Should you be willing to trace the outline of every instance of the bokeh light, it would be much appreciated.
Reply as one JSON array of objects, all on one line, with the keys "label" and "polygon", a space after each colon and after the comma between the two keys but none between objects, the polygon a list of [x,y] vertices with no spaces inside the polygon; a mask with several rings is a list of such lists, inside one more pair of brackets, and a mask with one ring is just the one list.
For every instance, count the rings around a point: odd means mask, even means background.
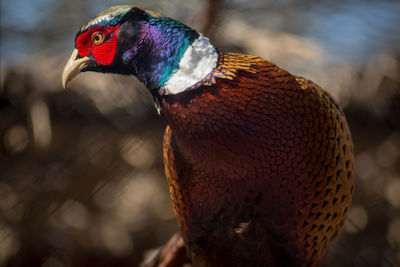
[{"label": "bokeh light", "polygon": [[165,243],[178,228],[168,195],[169,191],[163,174],[162,141],[165,120],[156,112],[151,94],[135,77],[85,72],[71,82],[67,90],[61,88],[61,71],[73,48],[74,37],[79,28],[97,13],[114,4],[133,4],[158,11],[180,20],[205,33],[220,50],[254,54],[268,59],[293,73],[309,78],[331,93],[344,108],[355,144],[356,178],[355,194],[343,232],[329,251],[322,267],[351,266],[400,266],[400,2],[388,0],[287,1],[257,0],[226,0],[217,8],[206,9],[221,1],[203,0],[121,0],[112,2],[105,0],[18,0],[1,2],[0,28],[0,266],[43,266],[50,267],[73,266],[136,266],[156,248]]}]

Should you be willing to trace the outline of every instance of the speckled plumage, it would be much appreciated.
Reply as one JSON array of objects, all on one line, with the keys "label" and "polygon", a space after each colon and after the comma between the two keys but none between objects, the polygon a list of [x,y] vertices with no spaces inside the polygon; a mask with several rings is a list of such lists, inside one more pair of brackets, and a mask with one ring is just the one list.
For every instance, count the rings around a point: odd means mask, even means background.
[{"label": "speckled plumage", "polygon": [[165,133],[164,146],[165,168],[171,196],[183,238],[188,246],[193,261],[199,265],[222,266],[313,266],[320,262],[332,241],[336,239],[343,225],[347,209],[350,204],[353,188],[353,145],[344,115],[340,108],[328,94],[312,82],[295,76],[269,62],[257,57],[237,54],[220,54],[220,62],[212,77],[195,90],[172,96],[166,96],[161,104],[163,113],[169,125]]}]

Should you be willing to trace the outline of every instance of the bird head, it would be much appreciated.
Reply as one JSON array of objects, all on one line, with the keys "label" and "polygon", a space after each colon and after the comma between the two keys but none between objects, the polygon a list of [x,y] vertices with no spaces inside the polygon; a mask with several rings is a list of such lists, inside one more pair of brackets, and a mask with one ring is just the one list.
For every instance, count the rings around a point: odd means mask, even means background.
[{"label": "bird head", "polygon": [[[64,88],[68,82],[81,72],[90,71],[107,73],[130,74],[137,76],[150,90],[163,90],[174,75],[181,69],[196,67],[203,53],[212,54],[215,59],[214,66],[217,58],[215,48],[209,43],[208,39],[184,24],[153,11],[145,10],[132,6],[114,6],[102,12],[96,16],[80,29],[75,38],[75,48],[63,72],[62,81]],[[175,77],[175,81],[169,88],[179,83],[181,77]],[[191,54],[185,59],[186,65],[181,62],[185,54]],[[200,50],[198,46],[199,38],[201,39]],[[202,67],[203,72],[210,71]],[[180,83],[181,87],[187,85]]]}]

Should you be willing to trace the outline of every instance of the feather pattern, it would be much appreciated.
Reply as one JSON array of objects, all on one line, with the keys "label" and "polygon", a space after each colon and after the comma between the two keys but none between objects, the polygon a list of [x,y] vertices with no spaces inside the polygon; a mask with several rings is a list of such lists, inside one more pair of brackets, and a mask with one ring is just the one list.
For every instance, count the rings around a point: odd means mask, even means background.
[{"label": "feather pattern", "polygon": [[[352,140],[343,111],[330,95],[313,82],[294,75],[272,63],[259,57],[234,53],[224,53],[214,48],[207,38],[181,23],[151,11],[122,6],[111,8],[100,14],[77,34],[76,47],[63,73],[63,85],[82,71],[96,71],[135,75],[148,87],[168,124],[164,138],[164,165],[174,210],[178,220],[181,236],[177,236],[163,249],[164,255],[177,255],[182,262],[190,261],[195,266],[316,266],[323,258],[329,246],[337,237],[343,226],[354,188],[354,165]],[[92,37],[99,33],[104,37],[103,42],[95,43]],[[182,259],[183,245],[187,248],[188,259]],[[173,263],[178,258],[169,258],[163,267]]]},{"label": "feather pattern", "polygon": [[[335,240],[343,225],[347,209],[350,204],[353,190],[353,147],[348,127],[341,109],[330,96],[314,83],[291,74],[272,63],[253,56],[220,53],[219,65],[208,80],[194,90],[177,95],[165,96],[161,106],[169,125],[165,133],[164,146],[165,169],[175,212],[178,218],[182,235],[191,252],[192,261],[201,265],[206,262],[212,266],[315,266],[324,256],[330,243]],[[232,251],[239,253],[231,256]],[[219,255],[231,255],[227,258]]]}]

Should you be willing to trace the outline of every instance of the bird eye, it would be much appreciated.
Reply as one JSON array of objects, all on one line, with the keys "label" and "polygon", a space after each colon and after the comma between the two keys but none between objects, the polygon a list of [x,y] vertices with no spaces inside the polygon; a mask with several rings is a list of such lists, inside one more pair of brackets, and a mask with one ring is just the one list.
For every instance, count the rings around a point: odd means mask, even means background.
[{"label": "bird eye", "polygon": [[94,32],[91,37],[93,43],[97,45],[101,44],[102,42],[103,44],[104,38],[104,34],[101,32]]}]

